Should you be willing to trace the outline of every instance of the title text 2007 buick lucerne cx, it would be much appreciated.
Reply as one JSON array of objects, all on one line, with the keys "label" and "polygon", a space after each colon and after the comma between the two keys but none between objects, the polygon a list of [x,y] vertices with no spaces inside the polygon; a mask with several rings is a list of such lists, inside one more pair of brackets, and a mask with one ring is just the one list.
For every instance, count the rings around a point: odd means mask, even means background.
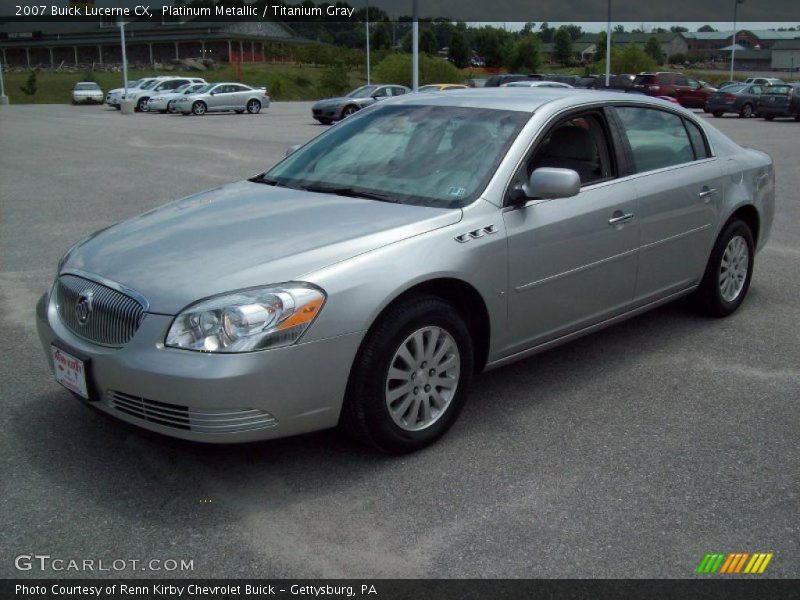
[{"label": "title text 2007 buick lucerne cx", "polygon": [[592,91],[506,88],[408,95],[367,108],[320,135],[260,176],[191,196],[105,229],[76,244],[61,260],[55,282],[38,304],[39,336],[59,381],[94,407],[150,430],[190,440],[229,442],[273,438],[343,425],[363,441],[389,452],[405,452],[427,445],[449,429],[463,406],[472,374],[524,357],[688,294],[704,313],[721,318],[737,310],[749,289],[755,252],[765,244],[773,220],[775,187],[772,160],[761,152],[741,147],[688,111],[652,98]]}]

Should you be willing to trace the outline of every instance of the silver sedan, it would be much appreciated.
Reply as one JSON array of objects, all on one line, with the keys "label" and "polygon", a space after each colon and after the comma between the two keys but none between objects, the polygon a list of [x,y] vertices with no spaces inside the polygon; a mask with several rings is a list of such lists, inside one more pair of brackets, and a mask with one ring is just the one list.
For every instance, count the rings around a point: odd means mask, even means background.
[{"label": "silver sedan", "polygon": [[330,98],[319,101],[312,106],[312,117],[322,124],[327,125],[350,116],[359,110],[380,101],[407,94],[411,89],[401,85],[365,85],[354,90],[342,97]]},{"label": "silver sedan", "polygon": [[703,314],[722,318],[736,311],[748,295],[756,251],[764,247],[773,222],[775,188],[773,162],[765,153],[741,147],[690,111],[643,96],[576,90],[489,89],[400,97],[368,108],[305,144],[262,175],[182,199],[99,232],[73,246],[60,261],[56,280],[37,306],[39,336],[57,381],[91,406],[146,429],[189,440],[231,442],[275,438],[342,425],[360,440],[389,453],[408,452],[432,443],[454,423],[465,402],[473,375],[532,355],[687,295]]},{"label": "silver sedan", "polygon": [[246,111],[251,114],[257,114],[264,108],[269,106],[271,101],[265,87],[255,88],[235,82],[209,84],[188,95],[184,95],[176,99],[172,105],[175,111],[186,115],[193,114],[199,116],[209,112],[232,111],[242,114]]}]

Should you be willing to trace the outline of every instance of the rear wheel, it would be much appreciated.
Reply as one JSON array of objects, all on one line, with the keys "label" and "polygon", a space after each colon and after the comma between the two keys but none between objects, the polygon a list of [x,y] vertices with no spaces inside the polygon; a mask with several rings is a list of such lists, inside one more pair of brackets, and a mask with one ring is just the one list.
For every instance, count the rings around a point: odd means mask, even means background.
[{"label": "rear wheel", "polygon": [[774,116],[769,115],[765,115],[767,116],[764,116],[764,119],[768,121],[772,121],[774,118]]},{"label": "rear wheel", "polygon": [[246,107],[248,113],[253,114],[257,114],[260,112],[262,105],[258,100],[253,99],[248,102]]},{"label": "rear wheel", "polygon": [[192,109],[192,113],[197,116],[203,116],[207,111],[207,107],[205,103],[201,101],[198,101],[193,104]]},{"label": "rear wheel", "polygon": [[384,314],[367,335],[354,362],[340,421],[355,438],[384,452],[398,454],[418,450],[432,443],[446,432],[455,421],[465,402],[473,368],[473,349],[469,331],[453,306],[439,298],[425,295],[414,297],[392,308]]},{"label": "rear wheel", "polygon": [[712,113],[714,117],[719,118],[723,116],[723,111],[715,111]]},{"label": "rear wheel", "polygon": [[740,111],[739,116],[741,118],[749,118],[753,116],[753,107],[752,105],[748,103],[743,106]]},{"label": "rear wheel", "polygon": [[694,304],[704,314],[715,317],[725,317],[734,312],[742,303],[749,289],[752,274],[755,250],[752,231],[744,221],[736,219],[729,222],[715,243],[701,283],[692,298]]},{"label": "rear wheel", "polygon": [[142,98],[140,99],[139,99],[136,106],[136,110],[140,112],[144,112],[147,110],[147,106],[148,98]]}]

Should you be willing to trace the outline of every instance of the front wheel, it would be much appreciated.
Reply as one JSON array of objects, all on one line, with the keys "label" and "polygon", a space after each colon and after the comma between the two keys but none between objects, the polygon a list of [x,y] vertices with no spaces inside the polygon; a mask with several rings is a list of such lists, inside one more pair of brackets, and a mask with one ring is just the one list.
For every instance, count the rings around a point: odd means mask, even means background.
[{"label": "front wheel", "polygon": [[139,112],[145,112],[147,109],[148,98],[142,98],[137,102],[136,109]]},{"label": "front wheel", "polygon": [[207,110],[207,107],[205,103],[201,101],[198,101],[193,104],[192,109],[192,113],[197,116],[201,116],[205,114]]},{"label": "front wheel", "polygon": [[715,118],[719,118],[723,116],[723,111],[715,111],[712,113]]},{"label": "front wheel", "polygon": [[727,225],[716,241],[700,285],[693,295],[692,301],[700,311],[709,316],[724,317],[733,313],[742,303],[749,289],[753,269],[755,249],[752,230],[743,220],[735,219]]},{"label": "front wheel", "polygon": [[253,99],[248,102],[246,108],[248,113],[253,114],[258,114],[262,108],[261,103],[257,100]]},{"label": "front wheel", "polygon": [[455,421],[467,398],[467,390],[473,370],[473,349],[470,334],[464,321],[452,305],[437,297],[420,295],[397,305],[386,312],[368,333],[354,362],[340,421],[354,437],[384,452],[398,454],[415,451],[432,443],[444,434]]},{"label": "front wheel", "polygon": [[352,115],[353,114],[358,110],[356,106],[352,105],[347,105],[343,110],[341,114],[341,118],[344,119]]},{"label": "front wheel", "polygon": [[772,121],[774,118],[774,116],[767,115],[767,116],[762,117],[767,121]]},{"label": "front wheel", "polygon": [[753,116],[753,106],[750,104],[745,104],[742,108],[739,114],[740,118],[749,118]]}]

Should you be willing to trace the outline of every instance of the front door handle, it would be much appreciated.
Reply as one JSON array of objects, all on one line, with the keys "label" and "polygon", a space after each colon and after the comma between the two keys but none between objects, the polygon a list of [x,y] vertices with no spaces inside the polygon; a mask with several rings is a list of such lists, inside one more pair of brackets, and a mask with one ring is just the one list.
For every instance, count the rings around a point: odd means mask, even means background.
[{"label": "front door handle", "polygon": [[622,224],[627,222],[633,219],[635,215],[632,213],[622,213],[622,211],[616,211],[609,220],[608,224],[613,226]]},{"label": "front door handle", "polygon": [[711,196],[716,193],[717,190],[713,188],[704,187],[700,193],[699,191],[698,197],[702,199],[707,198]]}]

